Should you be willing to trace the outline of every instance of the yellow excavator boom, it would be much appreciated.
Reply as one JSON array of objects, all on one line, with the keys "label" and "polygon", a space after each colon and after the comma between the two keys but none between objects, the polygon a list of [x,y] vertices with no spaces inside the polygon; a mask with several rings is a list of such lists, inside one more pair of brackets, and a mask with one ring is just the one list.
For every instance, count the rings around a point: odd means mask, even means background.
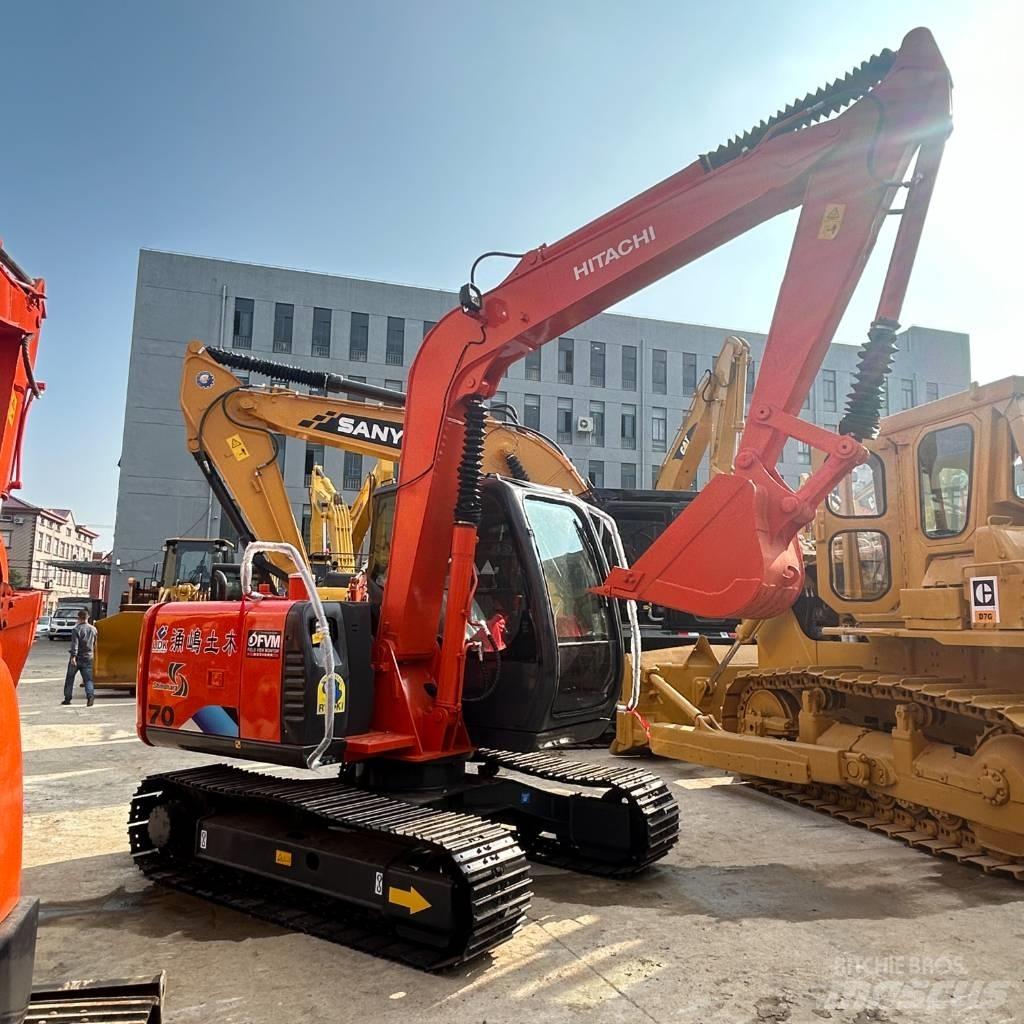
[{"label": "yellow excavator boom", "polygon": [[[288,388],[245,385],[198,340],[188,344],[183,367],[180,402],[186,426],[187,444],[223,505],[235,510],[239,532],[264,540],[287,541],[308,558],[305,541],[293,515],[278,457],[281,436],[295,437],[391,463],[400,456],[405,408],[380,402],[300,394]],[[523,478],[583,495],[591,489],[566,454],[542,434],[519,424],[487,418],[483,472]],[[370,494],[387,476],[383,468],[352,506],[353,553],[358,553],[367,530]]]},{"label": "yellow excavator boom", "polygon": [[655,485],[656,490],[688,490],[692,488],[705,453],[709,454],[711,476],[732,470],[738,442],[744,427],[744,412],[747,374],[750,363],[750,349],[747,341],[731,335],[726,339],[713,367],[698,384],[687,413],[661,466]]}]

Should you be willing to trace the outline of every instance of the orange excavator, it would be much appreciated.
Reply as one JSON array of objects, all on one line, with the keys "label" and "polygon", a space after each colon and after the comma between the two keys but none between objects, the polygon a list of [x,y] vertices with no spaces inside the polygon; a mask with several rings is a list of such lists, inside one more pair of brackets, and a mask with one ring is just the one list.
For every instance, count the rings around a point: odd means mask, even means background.
[{"label": "orange excavator", "polygon": [[[341,777],[282,778],[217,764],[160,774],[144,779],[132,803],[128,827],[132,853],[143,872],[155,881],[425,969],[463,962],[500,944],[519,927],[531,897],[528,858],[614,878],[635,874],[665,855],[677,839],[677,806],[661,779],[632,765],[612,768],[567,760],[551,748],[600,735],[616,707],[624,651],[615,600],[642,600],[712,616],[765,616],[788,607],[801,591],[803,571],[797,535],[824,496],[868,455],[859,441],[877,429],[881,389],[950,120],[950,77],[929,31],[917,28],[895,53],[887,50],[564,239],[521,254],[510,275],[485,294],[474,281],[479,257],[454,309],[427,335],[410,371],[398,485],[376,499],[369,556],[370,602],[321,602],[300,553],[279,545],[249,544],[242,559],[242,600],[159,604],[147,612],[141,639],[137,726],[145,743],[297,767],[340,766]],[[485,406],[511,364],[627,296],[786,209],[802,210],[734,470],[718,475],[631,567],[606,565],[602,537],[615,528],[607,516],[562,491],[482,473]],[[839,436],[798,419],[800,408],[887,215],[902,217],[883,290]],[[791,436],[828,455],[798,490],[790,490],[775,468]],[[252,583],[252,560],[267,551],[292,558],[298,570],[282,597]],[[623,709],[636,707],[639,667]]]},{"label": "orange excavator", "polygon": [[[0,542],[0,1024],[20,1024],[25,1020],[55,1019],[86,1021],[125,1019],[130,1011],[135,1020],[159,1024],[163,994],[163,977],[124,983],[74,982],[65,985],[32,987],[39,905],[39,898],[21,893],[23,822],[23,771],[19,713],[16,689],[31,648],[44,594],[40,591],[18,589],[12,584],[6,547]],[[29,408],[44,390],[34,375],[41,326],[47,311],[44,279],[30,277],[0,245],[0,397],[7,411],[0,425],[0,500],[21,487],[21,454]]]}]

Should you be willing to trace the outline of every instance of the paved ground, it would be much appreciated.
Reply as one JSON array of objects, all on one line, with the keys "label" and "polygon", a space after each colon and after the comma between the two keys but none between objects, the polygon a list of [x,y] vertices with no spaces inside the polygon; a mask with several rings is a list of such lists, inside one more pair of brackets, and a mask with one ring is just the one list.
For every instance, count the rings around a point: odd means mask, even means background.
[{"label": "paved ground", "polygon": [[592,879],[535,867],[535,895],[527,927],[489,959],[441,976],[430,976],[268,925],[182,895],[163,892],[142,881],[126,852],[124,820],[131,795],[143,774],[201,762],[195,755],[145,748],[134,736],[134,702],[121,695],[101,695],[90,710],[78,694],[72,708],[59,707],[65,645],[38,641],[21,686],[28,818],[25,887],[44,901],[37,973],[41,978],[140,975],[166,968],[170,1023],[277,1024],[284,1022],[576,1022],[819,1022],[1016,1021],[1022,1019],[1021,916],[1024,890],[772,799],[692,766],[651,762],[678,791],[684,838],[670,857],[640,879],[619,883]]}]

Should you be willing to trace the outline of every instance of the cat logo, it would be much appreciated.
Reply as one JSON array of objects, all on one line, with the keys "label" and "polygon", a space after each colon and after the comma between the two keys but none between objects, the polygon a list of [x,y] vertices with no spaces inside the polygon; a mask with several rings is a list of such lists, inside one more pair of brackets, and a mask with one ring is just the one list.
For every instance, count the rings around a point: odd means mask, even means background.
[{"label": "cat logo", "polygon": [[[336,687],[335,714],[345,713],[346,703],[346,685],[341,676],[335,673],[334,678]],[[326,676],[319,681],[317,693],[317,715],[325,715],[327,708],[327,686],[328,680]]]}]

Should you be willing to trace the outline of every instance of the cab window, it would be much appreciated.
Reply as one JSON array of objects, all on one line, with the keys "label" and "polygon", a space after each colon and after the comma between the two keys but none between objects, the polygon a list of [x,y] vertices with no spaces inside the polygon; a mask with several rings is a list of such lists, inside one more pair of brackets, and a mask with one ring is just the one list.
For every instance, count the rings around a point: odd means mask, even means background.
[{"label": "cab window", "polygon": [[969,514],[973,449],[973,432],[967,424],[959,424],[931,432],[924,437],[918,446],[918,462],[921,520],[923,532],[930,538],[948,538],[961,534],[967,525]]},{"label": "cab window", "polygon": [[841,598],[848,601],[870,601],[879,599],[887,593],[891,585],[891,576],[888,537],[880,531],[862,531],[850,530],[838,533],[831,539],[829,556],[832,586],[833,591]]},{"label": "cab window", "polygon": [[540,558],[543,577],[552,608],[558,641],[606,640],[611,636],[607,602],[590,591],[602,583],[584,525],[574,509],[563,504],[530,498],[526,501],[525,508]]},{"label": "cab window", "polygon": [[858,466],[838,484],[828,497],[828,505],[830,512],[839,517],[879,517],[885,514],[886,508],[885,478],[883,465],[877,454],[871,453],[867,462]]}]

